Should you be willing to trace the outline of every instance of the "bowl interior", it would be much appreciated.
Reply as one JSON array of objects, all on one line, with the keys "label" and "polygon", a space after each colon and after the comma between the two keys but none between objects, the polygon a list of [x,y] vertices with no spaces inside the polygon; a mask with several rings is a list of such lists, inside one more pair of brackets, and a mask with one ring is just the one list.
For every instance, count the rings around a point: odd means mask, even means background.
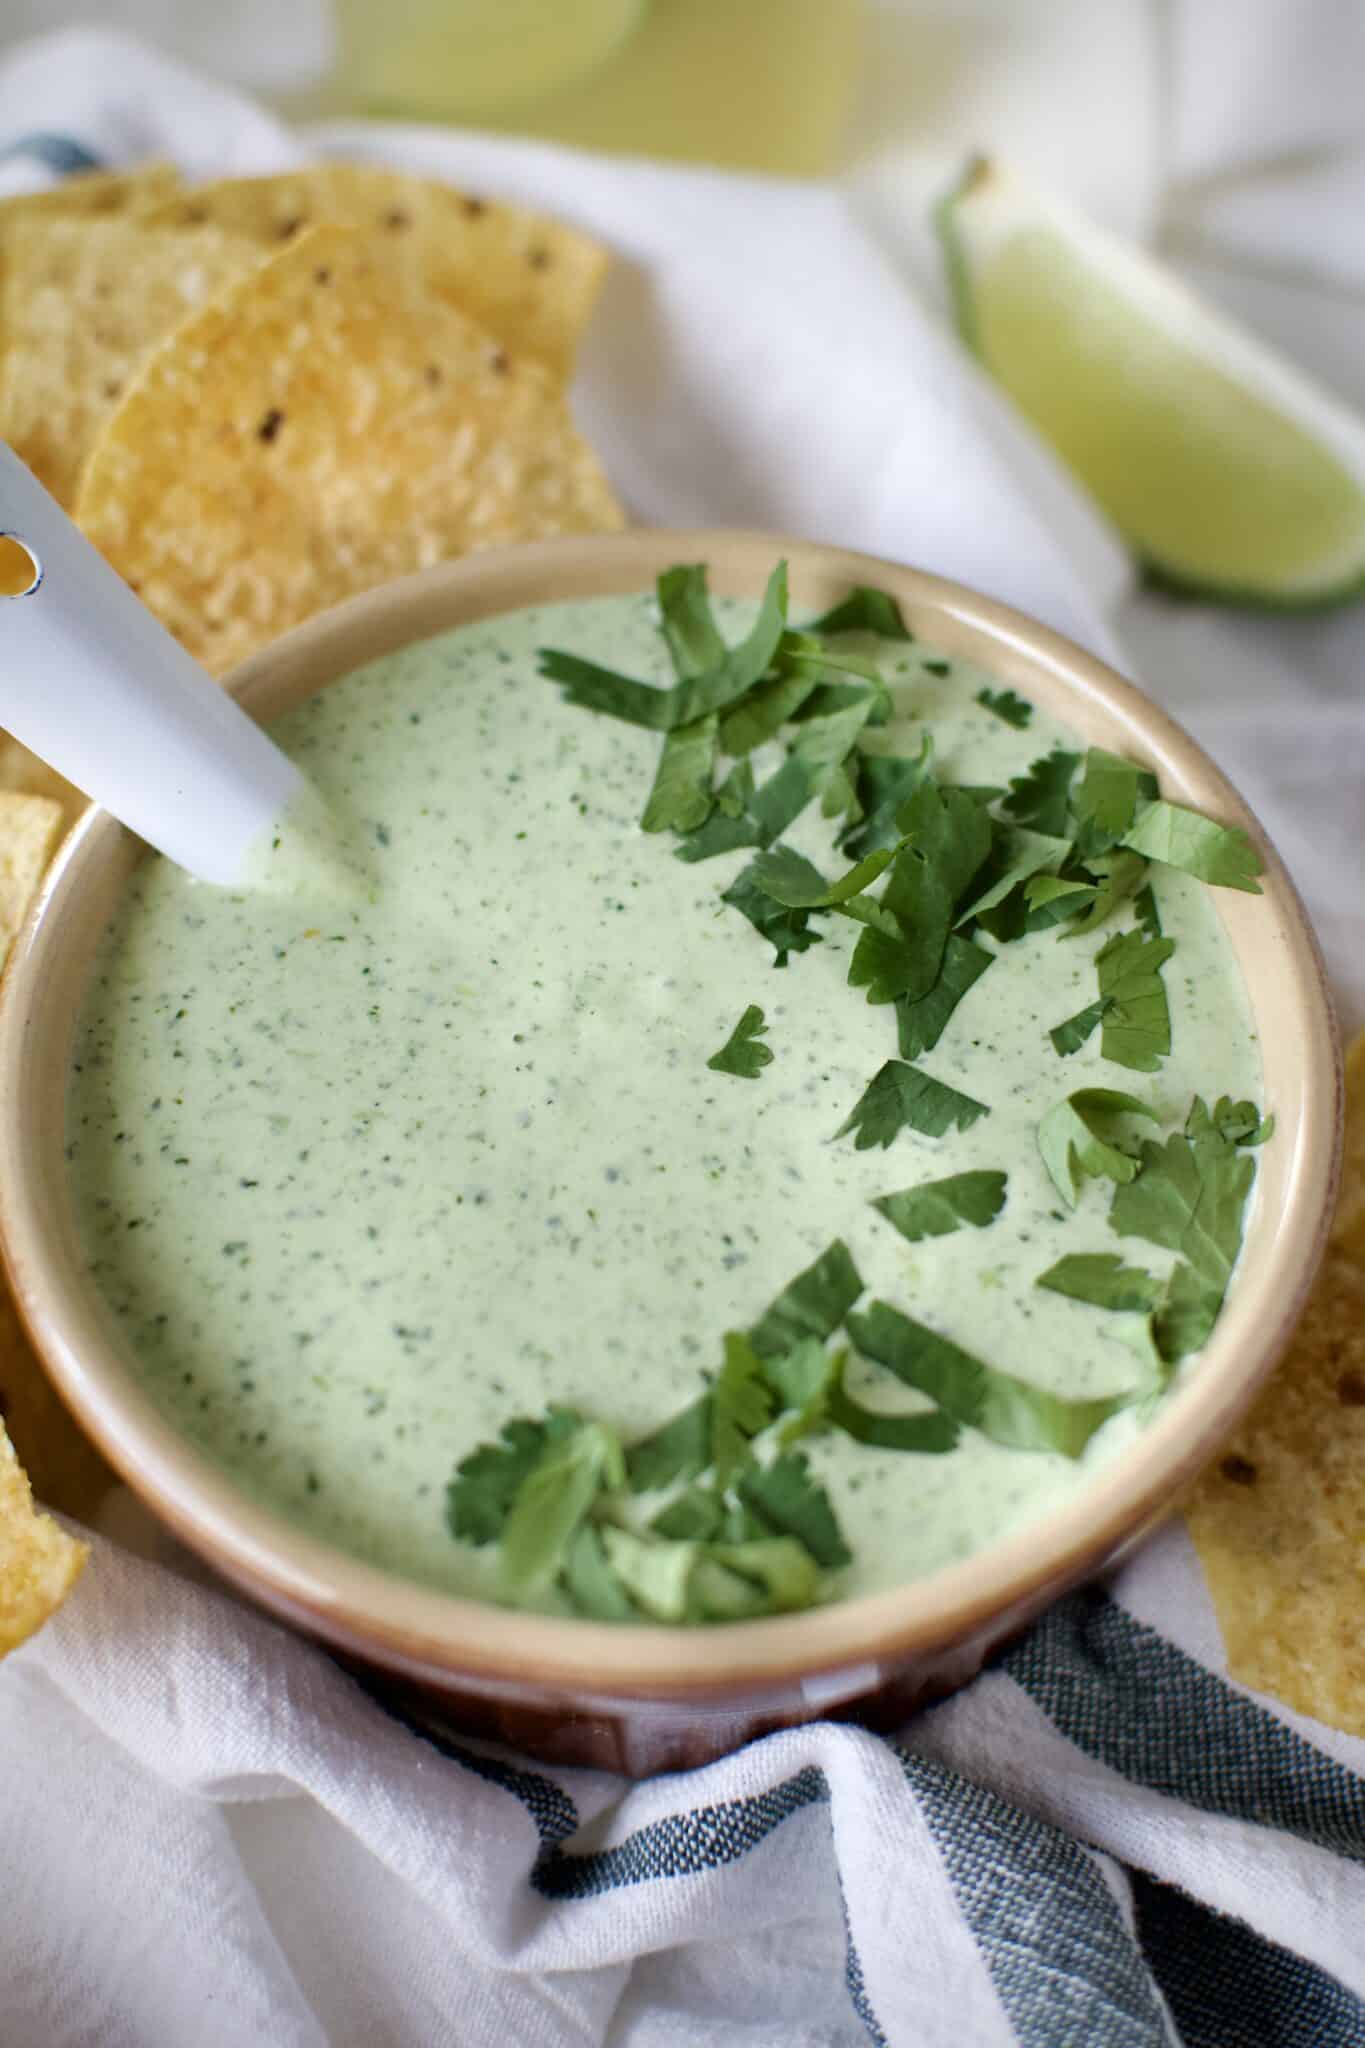
[{"label": "bowl interior", "polygon": [[1336,1041],[1317,948],[1287,874],[1234,790],[1180,728],[1102,663],[1019,614],[935,577],[834,549],[749,534],[643,532],[502,551],[445,566],[356,599],[291,634],[239,670],[230,684],[253,715],[271,718],[333,679],[402,646],[524,604],[638,591],[676,560],[705,560],[718,593],[756,596],[779,553],[788,555],[794,608],[825,609],[861,581],[892,591],[916,636],[991,669],[1082,735],[1155,769],[1164,794],[1250,830],[1266,858],[1262,896],[1213,892],[1249,992],[1262,1047],[1265,1104],[1277,1117],[1277,1138],[1261,1153],[1258,1190],[1236,1283],[1198,1368],[1140,1440],[1046,1517],[929,1579],[799,1615],[701,1630],[601,1625],[518,1613],[431,1591],[345,1557],[248,1499],[165,1422],[131,1371],[83,1266],[65,1180],[64,1094],[73,1027],[98,939],[140,854],[140,845],[104,812],[92,811],[68,841],[11,960],[0,1001],[0,1139],[9,1168],[0,1191],[0,1237],[19,1299],[39,1349],[74,1412],[138,1491],[184,1538],[241,1585],[329,1638],[411,1672],[454,1672],[468,1683],[550,1696],[561,1687],[604,1698],[687,1700],[854,1669],[871,1676],[889,1660],[963,1638],[986,1619],[1072,1581],[1152,1521],[1225,1436],[1286,1343],[1324,1238],[1334,1180],[1340,1086]]}]

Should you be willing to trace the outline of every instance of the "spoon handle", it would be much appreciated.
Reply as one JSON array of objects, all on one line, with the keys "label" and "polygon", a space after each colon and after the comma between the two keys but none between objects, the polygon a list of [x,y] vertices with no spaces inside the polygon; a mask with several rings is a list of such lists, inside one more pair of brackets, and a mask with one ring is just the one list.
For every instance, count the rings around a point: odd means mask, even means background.
[{"label": "spoon handle", "polygon": [[[0,595],[0,722],[30,749],[157,849],[201,880],[230,885],[241,880],[249,851],[275,823],[303,782],[298,769],[159,623],[7,446],[0,442],[0,536],[18,543],[32,563],[32,581],[17,595]],[[22,557],[11,545],[6,556],[22,568]]]}]

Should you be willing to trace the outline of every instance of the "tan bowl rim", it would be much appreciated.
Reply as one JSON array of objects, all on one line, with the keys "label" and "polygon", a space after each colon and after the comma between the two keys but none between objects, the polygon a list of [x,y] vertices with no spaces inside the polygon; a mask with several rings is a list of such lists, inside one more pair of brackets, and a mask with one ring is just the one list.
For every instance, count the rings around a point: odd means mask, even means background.
[{"label": "tan bowl rim", "polygon": [[[483,1690],[704,1705],[776,1684],[860,1673],[966,1639],[992,1618],[1025,1609],[1047,1585],[1070,1585],[1153,1523],[1220,1446],[1285,1347],[1327,1237],[1340,1143],[1341,1060],[1321,956],[1286,869],[1240,797],[1180,726],[1098,658],[1010,607],[940,577],[848,550],[749,531],[636,529],[623,534],[545,542],[463,558],[366,593],[298,627],[233,673],[228,687],[250,698],[274,675],[329,660],[337,677],[358,665],[343,654],[361,627],[394,630],[415,610],[433,616],[478,592],[477,617],[548,599],[524,595],[528,583],[592,571],[602,591],[637,591],[673,561],[706,560],[718,581],[753,590],[779,554],[801,575],[888,585],[908,610],[993,647],[975,651],[985,666],[1008,652],[1067,689],[1078,711],[1088,703],[1119,719],[1154,760],[1177,765],[1211,812],[1250,831],[1264,857],[1263,894],[1286,944],[1283,968],[1296,984],[1308,1080],[1279,1229],[1255,1273],[1240,1272],[1227,1310],[1196,1371],[1137,1441],[1060,1507],[963,1561],[906,1585],[791,1616],[699,1629],[605,1624],[524,1613],[434,1590],[351,1559],[250,1500],[163,1420],[108,1346],[72,1348],[52,1288],[48,1247],[26,1194],[29,1175],[20,1150],[25,1009],[45,944],[47,908],[67,877],[122,831],[105,813],[93,808],[68,838],[16,945],[0,991],[0,1143],[12,1169],[0,1181],[0,1247],[34,1344],[75,1416],[154,1511],[231,1579],[326,1638],[416,1673],[439,1672]],[[1229,1356],[1227,1319],[1253,1292],[1262,1306],[1245,1359]],[[411,641],[443,629],[428,623]]]}]

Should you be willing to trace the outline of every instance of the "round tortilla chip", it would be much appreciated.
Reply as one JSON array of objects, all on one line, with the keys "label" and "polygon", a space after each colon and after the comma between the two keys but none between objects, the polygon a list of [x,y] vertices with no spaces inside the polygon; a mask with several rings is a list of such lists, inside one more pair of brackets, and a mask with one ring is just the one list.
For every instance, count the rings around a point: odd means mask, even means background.
[{"label": "round tortilla chip", "polygon": [[84,1566],[88,1547],[69,1536],[55,1521],[35,1510],[31,1489],[4,1430],[0,1426],[0,1658],[18,1646],[42,1626],[69,1593]]},{"label": "round tortilla chip", "polygon": [[299,236],[173,333],[150,358],[91,452],[76,512],[87,535],[186,647],[218,674],[314,612],[379,583],[473,549],[557,535],[618,529],[624,518],[594,455],[575,429],[562,393],[538,363],[519,360],[467,317],[423,292],[390,263],[375,236],[321,227]]},{"label": "round tortilla chip", "polygon": [[84,459],[136,370],[158,342],[230,280],[261,260],[256,242],[210,229],[193,234],[147,228],[135,218],[40,218],[20,222],[6,235],[0,313],[4,368],[0,369],[0,433],[60,504],[73,505]]},{"label": "round tortilla chip", "polygon": [[1231,1445],[1202,1477],[1184,1512],[1213,1598],[1232,1676],[1346,1733],[1365,1734],[1365,1035],[1354,1044],[1347,1061],[1346,1167],[1334,1236],[1287,1356]]},{"label": "round tortilla chip", "polygon": [[563,380],[567,378],[610,259],[603,247],[577,229],[531,212],[457,191],[443,183],[376,166],[326,164],[277,175],[223,180],[192,189],[152,214],[153,222],[173,227],[212,225],[276,249],[308,227],[331,224],[370,230],[382,240],[392,261],[413,281],[486,326],[514,355],[532,355]]}]

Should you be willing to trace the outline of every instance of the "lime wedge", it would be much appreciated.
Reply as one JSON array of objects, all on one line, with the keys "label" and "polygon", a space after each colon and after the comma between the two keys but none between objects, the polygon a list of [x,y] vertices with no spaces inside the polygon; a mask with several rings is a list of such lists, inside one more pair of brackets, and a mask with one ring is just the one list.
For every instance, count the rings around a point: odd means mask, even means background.
[{"label": "lime wedge", "polygon": [[960,332],[994,377],[1081,480],[1159,581],[1204,597],[1279,607],[1307,607],[1335,602],[1365,589],[1365,423],[1278,356],[1201,303],[1164,269],[987,160],[978,158],[939,207],[938,222]]}]

